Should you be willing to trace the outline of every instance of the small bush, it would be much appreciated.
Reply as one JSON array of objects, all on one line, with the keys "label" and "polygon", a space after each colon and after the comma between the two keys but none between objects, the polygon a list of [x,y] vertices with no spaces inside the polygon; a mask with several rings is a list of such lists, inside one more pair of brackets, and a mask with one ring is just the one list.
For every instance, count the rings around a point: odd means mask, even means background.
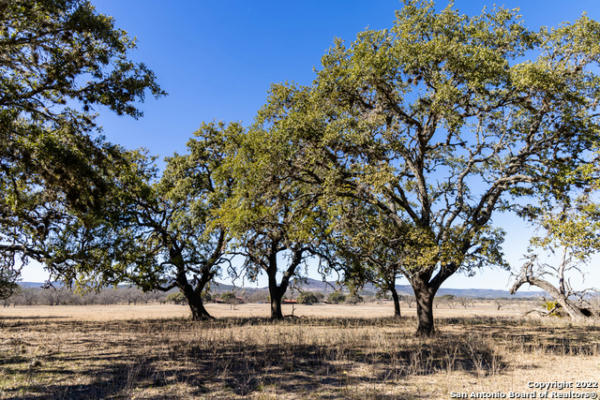
[{"label": "small bush", "polygon": [[356,304],[364,302],[364,301],[363,297],[357,294],[355,294],[353,295],[348,297],[345,301],[347,304]]},{"label": "small bush", "polygon": [[546,301],[544,304],[545,309],[548,311],[550,316],[560,317],[564,316],[564,313],[562,309],[560,304],[556,301]]},{"label": "small bush", "polygon": [[338,304],[342,303],[346,300],[346,296],[340,291],[335,291],[328,295],[328,301],[329,303]]},{"label": "small bush", "polygon": [[165,300],[168,302],[172,302],[172,303],[181,305],[186,303],[186,299],[184,295],[182,293],[178,291],[178,292],[171,293],[167,296]]},{"label": "small bush", "polygon": [[300,293],[296,300],[297,300],[298,303],[303,304],[310,305],[315,304],[319,302],[319,298],[318,297],[315,293],[311,292],[303,292],[301,293]]}]

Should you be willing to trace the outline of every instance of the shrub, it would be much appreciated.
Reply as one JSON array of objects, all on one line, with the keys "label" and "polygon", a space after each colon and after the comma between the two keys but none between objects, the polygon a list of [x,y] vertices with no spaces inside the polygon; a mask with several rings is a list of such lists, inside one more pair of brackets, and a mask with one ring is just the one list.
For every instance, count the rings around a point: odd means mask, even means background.
[{"label": "shrub", "polygon": [[337,304],[343,303],[345,301],[346,297],[341,291],[337,290],[329,294],[328,298],[328,302],[330,303]]},{"label": "shrub", "polygon": [[550,316],[562,317],[564,314],[563,310],[561,309],[561,305],[556,301],[546,301],[544,304],[545,309],[548,311]]},{"label": "shrub", "polygon": [[315,293],[311,292],[301,292],[297,298],[297,302],[301,304],[311,305],[319,302],[319,298],[318,297]]},{"label": "shrub", "polygon": [[356,304],[364,302],[364,301],[363,297],[358,294],[353,294],[355,295],[352,295],[347,298],[346,298],[345,302],[349,304]]},{"label": "shrub", "polygon": [[168,302],[172,302],[172,303],[181,305],[186,303],[186,299],[184,295],[182,293],[178,291],[178,292],[171,293],[167,296],[165,300]]}]

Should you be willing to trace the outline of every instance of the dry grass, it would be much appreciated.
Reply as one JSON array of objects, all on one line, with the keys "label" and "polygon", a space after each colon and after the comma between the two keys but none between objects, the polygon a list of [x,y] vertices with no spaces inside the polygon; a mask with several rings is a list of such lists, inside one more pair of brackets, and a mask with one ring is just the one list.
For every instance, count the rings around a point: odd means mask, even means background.
[{"label": "dry grass", "polygon": [[61,399],[128,398],[284,399],[288,398],[323,399],[369,398],[388,399],[449,399],[451,392],[489,392],[528,391],[528,381],[597,381],[600,374],[600,325],[596,323],[573,325],[561,320],[520,319],[520,311],[510,307],[497,311],[493,304],[480,303],[466,310],[461,308],[436,310],[439,334],[436,338],[423,340],[412,337],[416,324],[410,309],[401,321],[385,317],[391,313],[390,304],[349,306],[295,306],[294,317],[278,323],[267,321],[267,305],[210,305],[209,310],[221,318],[217,321],[193,323],[187,319],[188,309],[179,306],[23,307],[0,309],[0,399],[55,398]]}]

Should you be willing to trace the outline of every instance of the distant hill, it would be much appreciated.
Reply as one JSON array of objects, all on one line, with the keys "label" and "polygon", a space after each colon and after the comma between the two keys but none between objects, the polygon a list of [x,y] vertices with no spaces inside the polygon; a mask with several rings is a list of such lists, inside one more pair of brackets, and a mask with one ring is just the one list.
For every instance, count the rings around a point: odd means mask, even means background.
[{"label": "distant hill", "polygon": [[46,283],[44,282],[18,282],[19,286],[20,286],[24,288],[40,288]]},{"label": "distant hill", "polygon": [[[511,295],[507,290],[487,289],[478,289],[474,288],[468,289],[444,288],[440,288],[437,295],[453,295],[459,297],[490,298],[507,298],[516,297],[518,298],[539,297],[547,294],[541,291],[518,291],[515,295]],[[327,281],[325,282],[309,278],[305,278],[302,283],[297,284],[302,290],[319,291],[326,293],[333,291],[340,286],[334,281]],[[411,285],[395,285],[399,294],[410,295],[414,295]],[[371,284],[366,284],[362,291],[371,292],[376,292],[377,288]]]},{"label": "distant hill", "polygon": [[[507,290],[487,289],[477,289],[473,288],[469,289],[441,288],[437,294],[438,296],[445,295],[453,295],[459,297],[486,298],[522,298],[547,296],[546,292],[538,291],[519,291],[513,296]],[[341,286],[334,281],[322,281],[310,278],[302,278],[304,279],[292,282],[292,286],[298,288],[303,291],[315,291],[327,294],[339,289]],[[268,287],[263,287],[259,288],[253,287],[242,287],[216,282],[211,284],[212,291],[219,293],[237,290],[243,290],[250,293],[257,292],[268,292]],[[396,288],[400,295],[414,295],[413,291],[410,285],[397,285]],[[20,286],[26,288],[39,288],[45,283],[41,282],[19,282]],[[362,291],[374,293],[378,290],[372,284],[366,284]],[[56,287],[60,287],[61,283],[52,283]],[[347,290],[343,286],[341,290]]]}]

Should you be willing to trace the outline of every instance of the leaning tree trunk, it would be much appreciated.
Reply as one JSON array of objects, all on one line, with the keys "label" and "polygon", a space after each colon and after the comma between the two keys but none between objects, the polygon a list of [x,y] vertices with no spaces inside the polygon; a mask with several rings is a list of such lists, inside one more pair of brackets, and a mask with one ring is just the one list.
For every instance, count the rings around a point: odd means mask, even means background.
[{"label": "leaning tree trunk", "polygon": [[197,321],[214,319],[205,308],[203,302],[202,295],[201,295],[204,288],[209,279],[209,276],[203,276],[197,284],[195,288],[189,283],[184,273],[181,273],[177,279],[179,288],[186,299],[191,310],[192,316],[192,320]]},{"label": "leaning tree trunk", "polygon": [[548,293],[568,314],[572,320],[581,320],[586,318],[586,316],[581,308],[572,302],[561,290],[556,288],[548,281],[535,277],[530,274],[531,272],[526,265],[517,280],[510,289],[510,293],[514,294],[523,284],[527,283],[542,289]]},{"label": "leaning tree trunk", "polygon": [[394,317],[399,318],[401,317],[401,313],[399,297],[396,289],[394,285],[393,284],[390,288],[394,304]]}]

